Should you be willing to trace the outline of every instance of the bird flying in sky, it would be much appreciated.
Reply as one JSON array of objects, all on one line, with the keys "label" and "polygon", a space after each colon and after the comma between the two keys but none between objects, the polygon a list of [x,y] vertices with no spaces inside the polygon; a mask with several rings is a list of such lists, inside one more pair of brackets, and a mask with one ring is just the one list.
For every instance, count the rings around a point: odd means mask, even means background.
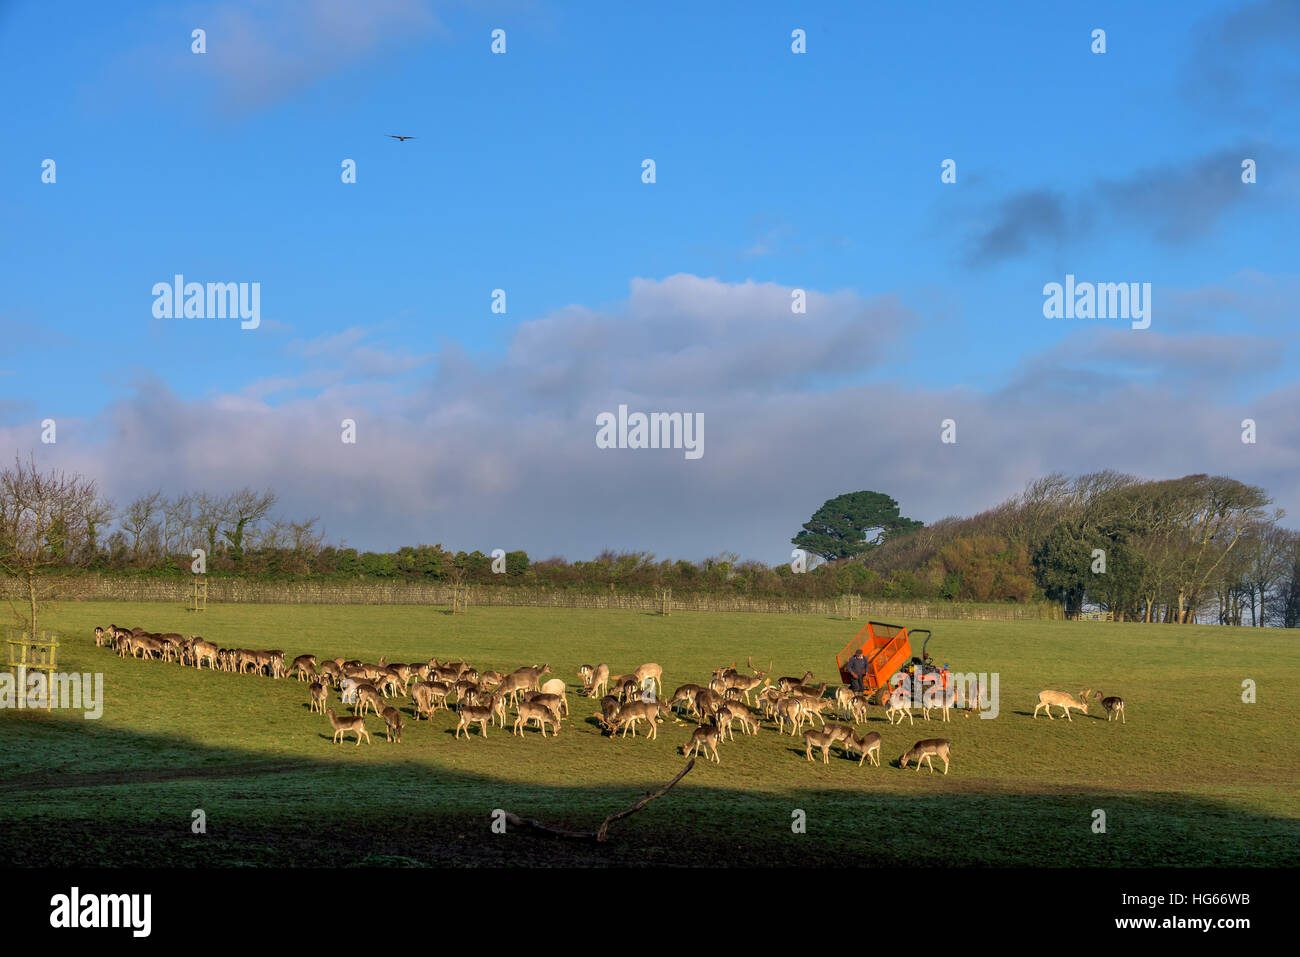
[{"label": "bird flying in sky", "polygon": [[414,138],[413,136],[404,136],[389,134],[390,138],[396,139],[400,141],[403,141]]}]

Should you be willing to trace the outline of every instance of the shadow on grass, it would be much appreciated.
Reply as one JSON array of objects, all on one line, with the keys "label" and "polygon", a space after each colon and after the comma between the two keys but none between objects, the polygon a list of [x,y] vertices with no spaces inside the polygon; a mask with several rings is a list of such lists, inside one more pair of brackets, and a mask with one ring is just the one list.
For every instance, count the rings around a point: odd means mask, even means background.
[{"label": "shadow on grass", "polygon": [[[897,773],[897,762],[864,771],[861,790],[847,791],[805,786],[776,795],[709,784],[710,762],[701,761],[673,791],[613,826],[608,844],[564,840],[526,832],[492,833],[493,812],[499,808],[561,827],[588,831],[662,781],[622,785],[537,786],[425,763],[412,743],[373,751],[383,743],[333,745],[330,734],[318,735],[329,756],[267,758],[267,753],[115,728],[59,715],[7,715],[3,727],[6,746],[0,769],[0,857],[16,866],[342,866],[399,862],[415,866],[549,865],[790,866],[1281,866],[1289,864],[1300,830],[1296,821],[1177,793],[1039,790],[1026,793],[985,792],[956,775],[909,773],[931,792],[899,795],[870,789],[879,774]],[[202,808],[207,818],[206,834],[191,833],[193,811]],[[1107,833],[1092,833],[1097,810],[1106,812]],[[807,830],[797,834],[790,824],[801,810]]]}]

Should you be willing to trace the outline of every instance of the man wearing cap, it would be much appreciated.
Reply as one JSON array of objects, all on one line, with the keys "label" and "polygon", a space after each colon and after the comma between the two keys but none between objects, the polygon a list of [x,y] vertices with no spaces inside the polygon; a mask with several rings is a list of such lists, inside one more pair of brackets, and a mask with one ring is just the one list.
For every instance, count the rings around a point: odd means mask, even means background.
[{"label": "man wearing cap", "polygon": [[853,692],[860,694],[863,690],[863,681],[868,669],[867,660],[863,654],[862,649],[858,648],[844,668],[850,676],[850,687]]}]

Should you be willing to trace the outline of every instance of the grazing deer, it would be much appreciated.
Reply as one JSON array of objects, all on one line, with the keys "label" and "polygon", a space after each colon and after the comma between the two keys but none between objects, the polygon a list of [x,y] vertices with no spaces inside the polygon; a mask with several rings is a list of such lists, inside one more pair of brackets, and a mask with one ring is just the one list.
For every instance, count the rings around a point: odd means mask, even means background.
[{"label": "grazing deer", "polygon": [[662,697],[662,667],[656,663],[645,663],[635,669],[633,676],[639,687],[643,687],[648,679],[653,679],[655,697]]},{"label": "grazing deer", "polygon": [[729,702],[715,713],[715,721],[722,729],[724,733],[729,733],[734,741],[734,735],[731,731],[733,722],[740,721],[744,733],[757,735],[759,728],[759,722],[755,715],[744,705],[739,702]]},{"label": "grazing deer", "polygon": [[595,697],[599,694],[607,694],[610,678],[609,669],[606,664],[600,664],[592,668],[589,674],[584,677],[588,697]]},{"label": "grazing deer", "polygon": [[340,718],[336,717],[333,708],[328,708],[327,714],[334,729],[334,743],[341,743],[346,732],[351,731],[356,733],[358,747],[363,734],[368,743],[372,743],[365,725],[364,717],[355,716]]},{"label": "grazing deer", "polygon": [[609,692],[621,697],[626,686],[630,682],[635,683],[635,677],[633,673],[609,676],[607,684]]},{"label": "grazing deer", "polygon": [[813,678],[813,671],[807,671],[802,678],[788,677],[783,677],[778,679],[777,686],[782,693],[787,693],[797,686],[802,685]]},{"label": "grazing deer", "polygon": [[513,705],[515,701],[523,692],[533,690],[534,686],[529,676],[514,673],[504,677],[495,693],[500,695],[509,703]]},{"label": "grazing deer", "polygon": [[468,725],[475,724],[480,725],[481,736],[485,737],[487,725],[491,722],[498,697],[494,694],[488,706],[477,706],[463,705],[458,707],[458,722],[454,737],[459,738],[460,730],[465,729],[467,740],[469,736]]},{"label": "grazing deer", "polygon": [[713,715],[723,703],[721,697],[710,689],[700,689],[695,695],[690,707],[699,722],[703,723]]},{"label": "grazing deer", "polygon": [[373,685],[363,683],[356,686],[356,700],[354,708],[354,712],[364,717],[369,709],[373,708],[377,716],[382,715],[382,710],[385,706],[382,697]]},{"label": "grazing deer", "polygon": [[859,693],[853,695],[850,701],[849,708],[851,716],[855,722],[863,722],[866,718],[868,709],[870,705],[870,697],[865,694]]},{"label": "grazing deer", "polygon": [[821,749],[824,763],[828,763],[829,748],[836,738],[830,732],[811,730],[803,732],[806,748],[806,757],[809,762],[813,761],[812,750],[815,746]]},{"label": "grazing deer", "polygon": [[553,695],[560,699],[561,714],[567,715],[569,711],[567,699],[567,688],[563,679],[559,678],[555,678],[542,683],[539,690],[544,694]]},{"label": "grazing deer", "polygon": [[184,636],[177,633],[163,633],[155,636],[162,644],[164,651],[164,659],[169,662],[180,657],[184,640]]},{"label": "grazing deer", "polygon": [[559,695],[537,691],[526,694],[524,700],[525,702],[546,707],[552,714],[557,725],[562,716],[563,700]]},{"label": "grazing deer", "polygon": [[330,682],[332,685],[336,686],[342,681],[342,672],[340,667],[336,662],[329,660],[320,664],[317,672],[318,676]]},{"label": "grazing deer", "polygon": [[778,732],[783,734],[785,721],[789,721],[791,725],[791,735],[796,735],[803,722],[804,716],[803,708],[799,700],[795,698],[782,698],[776,704],[775,709],[778,726]]},{"label": "grazing deer", "polygon": [[319,712],[323,714],[325,713],[327,701],[327,691],[325,686],[319,681],[313,681],[309,688],[311,711],[314,713]]},{"label": "grazing deer", "polygon": [[431,673],[433,678],[439,681],[447,684],[453,686],[460,680],[460,669],[456,667],[439,666],[432,669]]},{"label": "grazing deer", "polygon": [[523,667],[518,669],[512,674],[519,676],[525,680],[525,684],[522,686],[524,691],[536,691],[538,689],[542,675],[551,673],[550,665],[544,664],[540,666]]},{"label": "grazing deer", "polygon": [[498,688],[505,676],[501,672],[491,670],[481,673],[479,680],[479,685],[484,688],[490,691]]},{"label": "grazing deer", "polygon": [[826,722],[822,711],[832,703],[829,699],[824,699],[816,696],[803,694],[794,694],[790,696],[799,703],[802,714],[808,718],[810,726],[814,717],[824,726]]},{"label": "grazing deer", "polygon": [[517,716],[514,725],[514,734],[522,736],[521,728],[534,721],[539,725],[543,737],[546,737],[546,724],[551,722],[555,734],[558,735],[560,727],[558,719],[554,712],[543,703],[526,701],[520,703],[517,709]]},{"label": "grazing deer", "polygon": [[1091,693],[1091,689],[1084,689],[1077,699],[1066,693],[1047,690],[1040,692],[1038,697],[1039,703],[1035,708],[1033,717],[1036,718],[1039,710],[1045,708],[1049,719],[1054,719],[1051,710],[1052,706],[1057,706],[1062,708],[1068,720],[1072,721],[1070,714],[1070,709],[1077,709],[1086,715],[1087,711],[1087,700]]},{"label": "grazing deer", "polygon": [[385,706],[380,714],[386,725],[386,738],[390,743],[394,741],[394,734],[396,743],[401,743],[402,734],[404,723],[400,710],[390,706]]},{"label": "grazing deer", "polygon": [[434,697],[429,683],[421,682],[412,689],[411,694],[414,707],[414,717],[418,722],[423,717],[428,716],[432,721],[432,713],[438,709],[438,702]]},{"label": "grazing deer", "polygon": [[830,735],[832,739],[832,744],[840,741],[842,749],[847,749],[847,742],[854,736],[854,729],[848,725],[828,723],[823,726],[822,731]]},{"label": "grazing deer", "polygon": [[657,718],[660,713],[667,711],[667,706],[658,701],[648,702],[638,700],[621,705],[615,721],[616,728],[622,728],[622,737],[626,737],[629,728],[636,738],[636,724],[643,720],[648,721],[650,727],[649,736],[652,740],[657,738]]},{"label": "grazing deer", "polygon": [[96,647],[103,647],[106,637],[106,633],[103,627],[97,626],[93,631]]},{"label": "grazing deer", "polygon": [[950,747],[950,742],[945,739],[925,739],[918,742],[900,757],[900,767],[905,770],[908,764],[914,760],[918,773],[922,762],[929,764],[930,769],[933,774],[932,756],[938,756],[944,761],[945,767],[944,775],[948,774]]},{"label": "grazing deer", "polygon": [[698,755],[701,746],[705,749],[707,758],[712,751],[712,758],[715,762],[720,763],[717,746],[721,730],[715,725],[703,725],[693,730],[689,742],[683,746],[683,756],[689,756]]},{"label": "grazing deer", "polygon": [[608,730],[613,733],[621,706],[617,698],[611,695],[607,695],[602,698],[600,703],[601,711],[600,720],[602,725]]},{"label": "grazing deer", "polygon": [[[165,653],[165,647],[160,640],[151,636],[134,636],[131,643],[132,657],[162,658]],[[141,654],[137,655],[138,650]]]},{"label": "grazing deer", "polygon": [[190,648],[190,653],[195,669],[201,669],[203,662],[207,660],[210,670],[216,670],[218,649],[214,643],[206,641],[196,636],[192,636]]},{"label": "grazing deer", "polygon": [[876,732],[870,732],[860,738],[852,734],[845,742],[845,752],[854,751],[860,753],[859,767],[865,759],[870,756],[872,765],[879,766],[879,759],[882,736]]},{"label": "grazing deer", "polygon": [[1116,714],[1120,715],[1122,723],[1126,723],[1125,712],[1125,706],[1122,697],[1114,696],[1103,697],[1101,691],[1093,692],[1100,701],[1103,708],[1107,715],[1107,721],[1110,722]]},{"label": "grazing deer", "polygon": [[781,692],[774,686],[765,686],[761,692],[756,696],[756,704],[767,718],[775,720],[777,704],[782,699]]}]

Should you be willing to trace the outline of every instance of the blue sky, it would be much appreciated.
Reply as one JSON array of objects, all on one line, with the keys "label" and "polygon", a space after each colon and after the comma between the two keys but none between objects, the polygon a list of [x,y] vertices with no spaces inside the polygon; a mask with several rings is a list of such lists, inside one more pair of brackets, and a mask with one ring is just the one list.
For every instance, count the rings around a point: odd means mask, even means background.
[{"label": "blue sky", "polygon": [[[826,496],[865,487],[889,492],[925,521],[990,506],[1042,471],[1111,468],[1159,477],[1209,470],[1264,484],[1281,504],[1298,508],[1295,415],[1300,4],[1276,3],[924,5],[732,3],[449,3],[379,0],[365,5],[336,2],[151,4],[9,3],[0,7],[0,56],[9,86],[0,189],[0,443],[93,473],[118,501],[150,488],[274,486],[289,514],[320,514],[331,537],[378,549],[418,540],[579,556],[610,546],[695,558],[727,548],[774,562],[788,556],[788,538]],[[711,445],[699,464],[654,451],[595,454],[593,415],[623,400],[638,408],[704,411]],[[260,281],[263,325],[248,332],[225,320],[155,320],[150,287],[180,272],[193,281]],[[1043,318],[1042,286],[1070,272],[1083,280],[1152,283],[1153,324]],[[344,413],[363,423],[357,450],[331,440]],[[806,318],[787,317],[790,288],[808,289],[817,305]],[[951,414],[962,429],[956,449],[938,447],[938,420]],[[151,462],[147,476],[106,467],[113,456]],[[1259,419],[1259,448],[1242,449],[1240,420]],[[58,445],[39,446],[39,421],[60,422]],[[1258,183],[1240,183],[1241,158],[1258,161]],[[507,290],[507,315],[489,311],[492,289]],[[189,52],[193,28],[207,30],[207,54]],[[489,52],[492,29],[506,30],[507,53]],[[807,54],[791,53],[792,29],[807,31]],[[939,182],[944,159],[957,161],[957,184]],[[356,160],[357,183],[339,182],[344,158]],[[41,183],[43,159],[57,161],[57,183]],[[1090,52],[1093,29],[1106,30],[1106,53]],[[657,183],[640,181],[645,157],[657,162]]]}]

